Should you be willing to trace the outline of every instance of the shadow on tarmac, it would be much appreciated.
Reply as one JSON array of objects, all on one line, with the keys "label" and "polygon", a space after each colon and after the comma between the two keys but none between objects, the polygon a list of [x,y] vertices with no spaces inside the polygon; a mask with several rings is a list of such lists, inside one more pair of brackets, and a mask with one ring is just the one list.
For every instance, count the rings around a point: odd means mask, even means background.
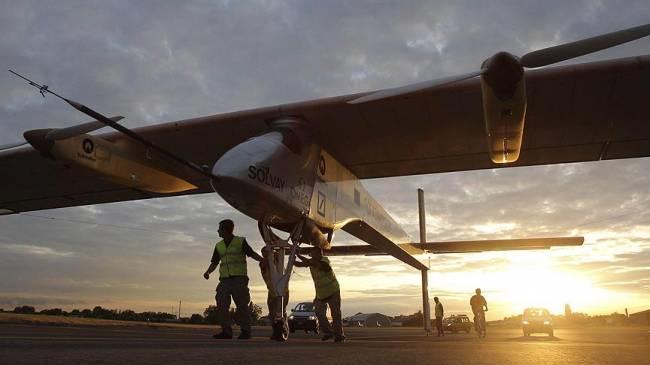
[{"label": "shadow on tarmac", "polygon": [[552,342],[561,341],[562,339],[558,337],[553,336],[549,336],[543,335],[545,336],[523,336],[511,338],[507,339],[510,341],[521,342],[530,342],[534,343],[541,342]]}]

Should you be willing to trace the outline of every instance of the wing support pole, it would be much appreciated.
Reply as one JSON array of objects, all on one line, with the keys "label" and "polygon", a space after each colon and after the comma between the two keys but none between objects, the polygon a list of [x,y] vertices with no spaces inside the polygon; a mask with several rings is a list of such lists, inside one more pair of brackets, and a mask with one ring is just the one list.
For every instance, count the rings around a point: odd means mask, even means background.
[{"label": "wing support pole", "polygon": [[[421,268],[422,286],[423,318],[423,327],[427,336],[432,334],[430,309],[430,305],[428,291],[428,278],[429,268]],[[424,199],[424,191],[420,188],[418,192],[419,226],[420,239],[420,243],[426,243],[426,221]]]}]

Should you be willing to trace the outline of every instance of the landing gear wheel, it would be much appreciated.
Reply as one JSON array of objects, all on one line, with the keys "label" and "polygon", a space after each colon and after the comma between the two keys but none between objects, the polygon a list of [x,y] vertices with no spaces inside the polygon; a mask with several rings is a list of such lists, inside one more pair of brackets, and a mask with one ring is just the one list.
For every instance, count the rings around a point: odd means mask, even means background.
[{"label": "landing gear wheel", "polygon": [[288,340],[289,334],[289,328],[287,324],[284,320],[278,320],[273,323],[273,337],[276,341],[283,342]]}]

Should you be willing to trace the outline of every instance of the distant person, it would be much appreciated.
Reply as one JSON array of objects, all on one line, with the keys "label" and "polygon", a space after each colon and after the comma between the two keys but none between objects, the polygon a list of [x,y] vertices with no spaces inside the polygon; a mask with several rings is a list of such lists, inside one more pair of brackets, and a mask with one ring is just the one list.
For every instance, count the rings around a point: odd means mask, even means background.
[{"label": "distant person", "polygon": [[216,289],[217,321],[223,330],[219,333],[212,336],[216,339],[229,339],[233,338],[232,321],[229,311],[231,299],[235,302],[237,315],[241,329],[238,339],[251,339],[251,316],[249,307],[250,299],[250,294],[248,286],[249,279],[247,275],[246,255],[265,265],[263,258],[248,245],[245,238],[233,235],[234,225],[233,220],[227,219],[219,223],[218,235],[222,238],[215,246],[210,265],[203,276],[207,280],[219,264],[219,283]]},{"label": "distant person", "polygon": [[[316,293],[316,297],[314,300],[315,311],[318,319],[320,328],[324,334],[321,340],[326,341],[334,337],[334,342],[344,342],[345,338],[342,326],[340,287],[330,264],[328,258],[324,257],[320,247],[313,247],[310,251],[311,258],[307,258],[301,255],[297,257],[302,261],[296,261],[294,266],[301,267],[309,267],[314,284]],[[333,330],[326,316],[327,311],[327,306],[329,306],[333,323]]]},{"label": "distant person", "polygon": [[477,288],[475,291],[476,294],[471,297],[470,303],[474,317],[474,321],[476,332],[479,337],[485,337],[486,333],[486,324],[485,313],[488,309],[487,303],[485,299],[481,294],[481,289]]},{"label": "distant person", "polygon": [[434,297],[435,307],[435,321],[437,332],[437,337],[444,336],[444,331],[442,323],[444,315],[444,309],[442,303],[440,302],[438,297]]},{"label": "distant person", "polygon": [[[262,255],[265,261],[260,263],[260,267],[262,276],[265,282],[267,289],[267,304],[269,315],[269,320],[273,322],[277,313],[276,303],[277,303],[274,284],[272,280],[271,272],[269,268],[266,263],[267,257],[269,254],[269,250],[266,246],[262,248]],[[288,285],[286,286],[283,301],[283,306],[282,310],[283,316],[286,320],[286,309],[289,299],[289,290]],[[271,339],[276,341],[278,334],[274,332],[270,338]]]}]

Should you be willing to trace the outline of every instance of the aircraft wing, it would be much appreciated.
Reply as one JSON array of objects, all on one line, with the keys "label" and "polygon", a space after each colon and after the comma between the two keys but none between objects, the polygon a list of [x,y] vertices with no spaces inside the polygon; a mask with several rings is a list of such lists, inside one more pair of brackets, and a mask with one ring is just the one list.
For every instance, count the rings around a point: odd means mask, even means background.
[{"label": "aircraft wing", "polygon": [[[551,247],[568,246],[578,246],[582,245],[584,241],[584,237],[557,237],[553,238],[539,238],[517,239],[493,240],[458,241],[436,242],[401,244],[397,246],[404,248],[413,248],[421,250],[421,253],[427,252],[437,254],[460,253],[469,253],[491,251],[522,250],[531,250],[550,249]],[[375,255],[385,255],[389,253],[381,249],[376,245],[350,245],[348,246],[333,246],[330,250],[324,251],[327,256]]]},{"label": "aircraft wing", "polygon": [[[311,125],[323,147],[361,179],[443,172],[650,156],[650,87],[650,55],[585,64],[556,67],[527,71],[525,75],[528,103],[521,155],[516,164],[494,165],[489,158],[483,117],[480,81],[476,78],[440,87],[430,91],[360,104],[347,103],[368,93],[341,96],[222,114],[140,128],[135,131],[149,140],[199,165],[211,166],[225,151],[251,137],[269,130],[267,121],[284,116],[299,116]],[[98,176],[82,168],[53,162],[42,157],[30,147],[0,152],[0,214],[72,206],[149,198],[169,195],[150,193],[101,180]],[[171,164],[167,171],[199,187],[181,194],[205,193],[212,191],[205,177]],[[129,137],[114,132],[101,136],[117,143]],[[119,110],[106,112],[118,114]]]}]

